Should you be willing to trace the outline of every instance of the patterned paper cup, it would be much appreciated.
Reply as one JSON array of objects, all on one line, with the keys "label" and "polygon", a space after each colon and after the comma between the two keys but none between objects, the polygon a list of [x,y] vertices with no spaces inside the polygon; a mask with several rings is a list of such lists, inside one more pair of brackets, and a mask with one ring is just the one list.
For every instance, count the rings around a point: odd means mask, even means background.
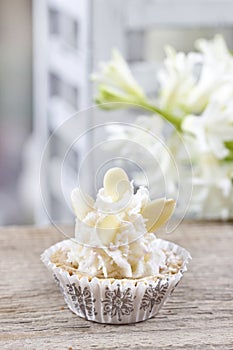
[{"label": "patterned paper cup", "polygon": [[59,286],[61,291],[68,306],[74,313],[83,318],[100,323],[115,324],[125,324],[143,321],[156,315],[162,306],[177,286],[182,277],[191,256],[186,250],[170,242],[158,239],[158,248],[171,251],[180,256],[183,262],[177,274],[166,276],[154,276],[138,279],[101,279],[96,277],[79,274],[70,275],[68,272],[58,267],[50,261],[51,255],[60,248],[68,247],[70,243],[68,240],[58,243],[48,249],[42,254],[41,258],[43,262],[52,273]]}]

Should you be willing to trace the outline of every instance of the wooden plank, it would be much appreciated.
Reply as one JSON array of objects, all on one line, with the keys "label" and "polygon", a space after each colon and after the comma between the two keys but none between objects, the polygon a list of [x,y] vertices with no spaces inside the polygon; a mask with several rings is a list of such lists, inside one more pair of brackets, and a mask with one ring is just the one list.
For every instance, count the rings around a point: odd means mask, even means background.
[{"label": "wooden plank", "polygon": [[233,299],[232,295],[233,285],[232,273],[233,263],[232,253],[233,239],[233,224],[221,223],[182,223],[174,234],[166,236],[160,233],[161,237],[174,241],[182,245],[191,252],[193,258],[183,280],[168,302],[156,317],[138,324],[120,326],[102,325],[86,321],[78,317],[68,310],[56,285],[46,269],[40,261],[40,254],[48,247],[58,241],[64,239],[63,235],[50,227],[45,228],[21,227],[1,228],[0,233],[1,274],[0,289],[0,348],[13,350],[24,349],[57,349],[61,350],[76,349],[174,349],[222,349],[229,350],[233,348]]},{"label": "wooden plank", "polygon": [[233,26],[233,0],[129,0],[127,3],[127,9],[125,10],[128,14],[126,17],[126,27],[131,30],[147,29],[155,26],[168,27],[188,27],[186,28],[195,27],[200,27]]}]

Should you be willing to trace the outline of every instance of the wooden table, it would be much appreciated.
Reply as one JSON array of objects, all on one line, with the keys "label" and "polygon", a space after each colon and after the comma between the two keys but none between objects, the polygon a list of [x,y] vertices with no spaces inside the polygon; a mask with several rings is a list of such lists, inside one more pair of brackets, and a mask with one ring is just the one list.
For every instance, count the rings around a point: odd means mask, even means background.
[{"label": "wooden table", "polygon": [[0,349],[54,349],[131,349],[233,349],[233,225],[221,223],[183,223],[174,234],[163,237],[179,243],[190,251],[193,258],[183,279],[171,298],[156,317],[145,322],[131,325],[117,326],[103,325],[86,321],[73,314],[64,303],[63,298],[47,270],[40,261],[40,255],[43,250],[64,237],[53,228],[13,227],[0,229],[1,268],[0,291]]}]

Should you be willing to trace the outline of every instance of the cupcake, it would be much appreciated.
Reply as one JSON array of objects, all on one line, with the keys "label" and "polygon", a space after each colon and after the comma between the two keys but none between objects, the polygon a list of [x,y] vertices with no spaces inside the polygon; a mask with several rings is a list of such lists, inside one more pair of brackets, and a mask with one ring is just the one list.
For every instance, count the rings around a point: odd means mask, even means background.
[{"label": "cupcake", "polygon": [[75,233],[75,238],[59,242],[45,251],[42,255],[41,259],[52,273],[60,288],[68,307],[80,317],[100,323],[123,324],[133,323],[145,320],[157,314],[159,310],[180,281],[186,268],[190,255],[186,250],[170,242],[157,238],[154,232],[170,218],[175,208],[175,200],[162,198],[150,200],[148,189],[142,185],[134,194],[133,180],[130,182],[124,170],[120,168],[112,168],[106,172],[103,182],[103,187],[98,191],[96,201],[78,188],[72,190],[71,199],[76,218]]}]

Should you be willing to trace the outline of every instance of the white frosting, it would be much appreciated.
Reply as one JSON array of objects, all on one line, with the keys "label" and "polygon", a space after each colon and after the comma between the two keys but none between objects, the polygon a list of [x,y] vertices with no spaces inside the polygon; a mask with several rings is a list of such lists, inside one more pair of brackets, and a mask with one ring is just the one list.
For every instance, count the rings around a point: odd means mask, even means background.
[{"label": "white frosting", "polygon": [[[145,220],[140,212],[150,200],[148,190],[144,187],[140,187],[135,195],[133,192],[133,183],[131,183],[130,190],[118,202],[113,202],[110,197],[106,196],[103,188],[99,190],[96,201],[91,211],[86,215],[82,221],[77,218],[76,221],[75,236],[76,242],[73,243],[68,254],[68,261],[77,264],[79,271],[98,277],[132,278],[136,278],[159,274],[159,269],[164,267],[166,258],[163,250],[159,251],[156,247],[156,236],[152,233],[148,233],[146,229]],[[108,244],[104,245],[98,233],[98,223],[109,214],[114,215],[119,223],[114,236]]]}]

